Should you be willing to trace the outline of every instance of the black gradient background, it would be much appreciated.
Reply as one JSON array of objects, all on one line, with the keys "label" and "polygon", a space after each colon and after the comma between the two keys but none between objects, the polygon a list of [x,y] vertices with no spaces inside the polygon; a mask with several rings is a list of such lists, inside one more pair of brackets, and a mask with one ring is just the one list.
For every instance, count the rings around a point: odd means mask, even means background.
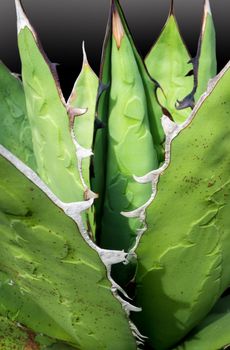
[{"label": "black gradient background", "polygon": [[[58,70],[61,85],[65,96],[67,97],[81,68],[82,61],[81,42],[85,40],[88,59],[95,72],[99,74],[100,59],[109,8],[110,0],[22,0],[24,7],[31,22],[38,34],[48,56],[52,62],[59,63]],[[167,17],[169,6],[169,0],[120,0],[131,30],[140,53],[144,57],[158,36]],[[20,72],[20,61],[17,47],[16,20],[14,0],[0,0],[0,59],[14,72]],[[192,55],[195,56],[201,24],[203,7],[203,0],[175,0],[175,6],[176,16],[180,26],[183,37]],[[230,46],[230,0],[210,0],[216,28],[217,38],[218,69],[220,70],[229,60]]]}]

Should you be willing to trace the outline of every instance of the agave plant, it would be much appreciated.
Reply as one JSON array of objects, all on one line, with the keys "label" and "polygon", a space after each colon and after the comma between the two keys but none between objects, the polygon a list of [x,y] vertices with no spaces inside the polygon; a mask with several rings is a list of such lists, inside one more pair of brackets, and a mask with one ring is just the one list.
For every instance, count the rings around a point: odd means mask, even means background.
[{"label": "agave plant", "polygon": [[144,61],[137,51],[118,0],[112,0],[105,40],[99,78],[90,68],[83,44],[83,67],[67,102],[63,97],[55,68],[43,51],[37,35],[25,14],[20,0],[15,0],[18,26],[18,43],[22,66],[22,81],[8,70],[4,64],[0,63],[0,188],[0,348],[4,350],[71,350],[120,350],[145,349],[210,350],[225,349],[230,342],[230,300],[226,291],[230,284],[230,220],[229,216],[230,198],[229,114],[230,110],[230,62],[216,76],[215,31],[209,1],[205,0],[202,28],[196,57],[192,59],[181,37],[176,20],[172,1],[168,19],[159,37]]}]

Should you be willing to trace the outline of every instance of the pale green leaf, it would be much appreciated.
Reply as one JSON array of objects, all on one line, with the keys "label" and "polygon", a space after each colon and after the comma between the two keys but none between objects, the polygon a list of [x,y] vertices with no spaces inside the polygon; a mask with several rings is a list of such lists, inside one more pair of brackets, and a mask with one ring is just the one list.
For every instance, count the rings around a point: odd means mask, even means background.
[{"label": "pale green leaf", "polygon": [[9,150],[16,155],[29,166],[35,170],[36,168],[36,161],[33,152],[32,137],[26,109],[25,97],[21,81],[16,76],[12,74],[2,62],[0,62],[0,125],[1,123],[0,132],[0,144],[4,145]]},{"label": "pale green leaf", "polygon": [[[102,222],[98,224],[99,242],[103,247],[128,250],[135,242],[137,230],[140,226],[139,220],[131,220],[123,216],[121,212],[130,210],[144,203],[151,196],[151,184],[141,185],[134,180],[133,175],[143,175],[147,172],[158,167],[159,163],[162,159],[161,143],[163,142],[163,131],[160,124],[161,110],[157,103],[154,91],[156,84],[149,78],[142,61],[134,45],[118,1],[113,1],[111,12],[111,21],[108,26],[104,52],[104,60],[102,68],[102,77],[108,77],[104,83],[110,82],[110,86],[106,92],[107,103],[104,107],[100,106],[105,100],[105,95],[99,103],[99,110],[103,112],[101,118],[105,125],[104,136],[104,148],[99,151],[105,153],[104,171],[105,175],[104,191],[102,195],[101,212]],[[98,150],[96,146],[95,150],[96,156]],[[95,171],[96,178],[100,179]]]},{"label": "pale green leaf", "polygon": [[149,337],[151,342],[158,349],[165,349],[175,344],[205,317],[221,294],[230,284],[229,258],[230,242],[230,196],[230,154],[229,149],[230,127],[230,65],[229,63],[212,84],[206,94],[200,101],[180,134],[172,141],[171,150],[171,158],[167,169],[161,174],[157,187],[157,195],[147,210],[147,230],[144,234],[137,250],[138,259],[137,286],[137,303],[143,308],[143,312],[137,315],[138,323],[142,332]]},{"label": "pale green leaf", "polygon": [[58,197],[65,202],[69,202],[83,199],[84,195],[84,190],[81,181],[77,162],[76,151],[70,132],[70,123],[66,105],[57,81],[53,74],[51,67],[48,63],[48,59],[44,55],[40,48],[36,34],[29,23],[27,18],[21,7],[20,1],[16,0],[17,15],[18,21],[18,43],[22,65],[22,75],[27,107],[32,133],[34,151],[37,163],[37,171],[40,176]]},{"label": "pale green leaf", "polygon": [[215,29],[211,12],[210,7],[209,0],[206,0],[204,7],[204,14],[201,34],[199,44],[197,61],[198,59],[196,70],[197,68],[197,89],[195,95],[196,102],[200,97],[206,90],[208,85],[208,81],[215,76],[217,71],[216,52],[216,48]]},{"label": "pale green leaf", "polygon": [[93,246],[89,246],[87,236],[81,234],[75,221],[66,215],[64,211],[72,212],[74,217],[78,217],[79,213],[84,207],[86,203],[64,204],[55,197],[34,173],[5,149],[1,145],[0,170],[0,231],[1,235],[0,256],[0,314],[23,324],[37,333],[42,333],[57,340],[65,342],[77,349],[86,350],[118,349],[127,350],[136,349],[136,343],[131,331],[127,315],[123,309],[122,304],[116,299],[111,290],[112,285],[107,276],[106,268],[100,259],[98,250]]},{"label": "pale green leaf", "polygon": [[[98,78],[91,68],[88,62],[84,46],[83,43],[83,62],[82,69],[79,76],[76,81],[68,101],[68,107],[74,109],[74,108],[85,110],[82,115],[77,116],[74,121],[74,131],[78,144],[86,151],[92,150],[94,135],[95,117],[95,113],[96,106],[98,85],[99,81]],[[80,168],[81,166],[82,181],[84,185],[86,198],[94,195],[90,190],[91,186],[90,179],[90,166],[91,160],[90,156],[82,158]],[[95,236],[95,229],[94,210],[92,207],[88,212],[88,215],[90,227],[94,238]]]},{"label": "pale green leaf", "polygon": [[[68,101],[69,106],[75,108],[86,109],[85,113],[80,116],[76,116],[74,123],[74,130],[77,140],[80,145],[86,149],[92,149],[93,140],[94,132],[95,116],[96,102],[98,86],[98,78],[91,68],[88,62],[85,51],[83,46],[83,52],[84,58],[81,72],[75,83],[73,90],[70,97]],[[90,158],[83,159],[82,168],[82,174],[86,184],[90,189],[90,176],[89,172],[90,164]]]},{"label": "pale green leaf", "polygon": [[191,58],[183,41],[173,12],[171,12],[163,29],[158,39],[146,57],[145,62],[148,70],[151,76],[158,81],[162,89],[157,90],[158,99],[162,106],[166,108],[170,113],[174,121],[179,122],[184,122],[191,112],[191,108],[179,110],[176,107],[177,101],[181,101],[193,90],[193,75],[186,76],[193,68],[190,62]]}]

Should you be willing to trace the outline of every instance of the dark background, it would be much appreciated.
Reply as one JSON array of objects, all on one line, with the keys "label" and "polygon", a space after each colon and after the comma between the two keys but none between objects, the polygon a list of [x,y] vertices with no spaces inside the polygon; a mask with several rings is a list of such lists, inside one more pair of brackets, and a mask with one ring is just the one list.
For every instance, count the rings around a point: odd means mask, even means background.
[{"label": "dark background", "polygon": [[[110,0],[22,0],[27,13],[40,38],[44,48],[51,61],[59,63],[58,71],[62,88],[66,97],[67,97],[81,68],[82,57],[81,50],[81,41],[85,40],[89,62],[98,75],[99,69],[101,52],[109,8]],[[169,0],[120,0],[140,53],[145,56],[158,36],[168,14]],[[17,48],[16,35],[16,22],[14,0],[0,0],[0,58],[13,72],[20,72],[20,62]],[[181,29],[182,34],[192,55],[195,55],[202,17],[203,0],[175,0],[176,15]],[[210,0],[217,34],[218,69],[222,68],[229,58],[230,44],[229,36],[230,30],[230,0]]]}]

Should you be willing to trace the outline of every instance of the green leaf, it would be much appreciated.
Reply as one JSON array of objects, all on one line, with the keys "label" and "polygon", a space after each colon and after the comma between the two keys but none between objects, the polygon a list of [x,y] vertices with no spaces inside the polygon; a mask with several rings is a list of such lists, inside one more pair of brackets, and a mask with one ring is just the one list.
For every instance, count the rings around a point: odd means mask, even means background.
[{"label": "green leaf", "polygon": [[158,39],[149,52],[145,60],[146,65],[149,72],[152,77],[157,80],[162,88],[157,90],[157,94],[160,104],[169,111],[172,117],[175,122],[184,122],[191,112],[190,108],[179,110],[176,107],[177,101],[181,101],[190,93],[193,88],[193,76],[186,76],[192,69],[192,64],[188,62],[192,59],[191,58],[180,34],[173,10],[171,7],[170,14],[164,27]]},{"label": "green leaf", "polygon": [[134,41],[130,32],[124,15],[121,7],[118,0],[112,0],[112,7],[118,14],[121,20],[127,39],[130,43],[131,48],[132,46],[133,56],[135,57],[136,61],[141,77],[145,91],[148,111],[148,116],[149,126],[152,134],[153,142],[158,158],[159,163],[164,160],[164,153],[162,144],[163,144],[165,137],[161,122],[162,110],[157,102],[156,91],[159,86],[157,82],[151,78],[149,74],[146,69],[145,65],[142,58],[136,48]]},{"label": "green leaf", "polygon": [[48,59],[41,50],[38,41],[37,36],[31,26],[22,8],[19,0],[16,0],[16,4],[18,24],[18,43],[22,65],[22,75],[28,114],[31,126],[33,140],[34,150],[38,168],[37,170],[39,175],[58,197],[65,202],[69,202],[83,199],[84,195],[84,190],[81,182],[79,169],[77,167],[77,162],[76,151],[70,131],[71,126],[66,104],[62,95],[59,85],[52,69],[48,63]]},{"label": "green leaf", "polygon": [[[121,249],[128,250],[135,242],[137,229],[140,225],[139,220],[131,220],[121,215],[122,211],[130,210],[144,203],[151,196],[151,184],[140,185],[134,180],[133,175],[142,175],[151,170],[157,168],[161,157],[160,132],[163,134],[160,124],[160,115],[155,113],[160,111],[154,92],[156,85],[148,76],[143,63],[134,46],[118,1],[113,1],[111,11],[111,22],[108,27],[104,51],[104,64],[102,68],[102,77],[107,76],[106,83],[110,80],[110,86],[107,90],[107,105],[103,108],[99,99],[99,111],[102,111],[102,120],[106,126],[104,145],[104,149],[100,151],[106,153],[105,169],[105,178],[102,208],[102,222],[99,226],[100,243],[104,248]],[[151,131],[151,124],[155,126],[154,136]],[[99,150],[95,147],[95,154]],[[99,175],[95,171],[96,179]],[[151,97],[150,94],[150,83],[151,85]],[[104,104],[106,96],[102,101]]]},{"label": "green leaf", "polygon": [[210,7],[209,0],[206,0],[204,7],[204,14],[201,35],[200,37],[197,58],[198,62],[196,63],[197,67],[195,67],[198,71],[196,72],[197,76],[197,89],[195,95],[195,101],[197,101],[200,97],[207,89],[208,81],[215,76],[217,71],[216,52],[216,48],[215,29],[212,16]]},{"label": "green leaf", "polygon": [[191,334],[185,342],[181,345],[176,348],[178,350],[195,350],[199,349],[206,350],[222,350],[226,349],[230,344],[230,298],[229,296],[222,299],[220,299],[211,312],[199,325],[199,326],[194,329]]},{"label": "green leaf", "polygon": [[30,167],[35,170],[36,168],[36,163],[33,151],[32,139],[30,127],[27,115],[24,92],[21,81],[16,76],[12,74],[2,62],[0,62],[0,125],[1,123],[0,132],[0,144],[4,145],[9,150],[16,155]]},{"label": "green leaf", "polygon": [[[83,54],[84,58],[81,72],[75,84],[72,92],[67,104],[73,108],[87,109],[85,113],[80,116],[76,117],[74,123],[74,131],[78,142],[83,148],[88,149],[92,149],[93,140],[94,132],[95,114],[96,104],[98,85],[98,78],[91,68],[88,62],[85,51],[84,46],[83,47]],[[82,175],[84,179],[86,186],[90,189],[90,176],[89,172],[90,164],[90,158],[85,158],[87,159],[83,159],[82,168]]]},{"label": "green leaf", "polygon": [[[86,109],[82,115],[76,117],[74,121],[74,132],[80,149],[82,153],[90,154],[92,149],[94,135],[95,115],[98,85],[98,78],[89,65],[83,42],[83,63],[81,72],[74,86],[68,102],[69,108],[75,109]],[[88,199],[93,196],[97,196],[91,192],[90,175],[90,166],[91,158],[89,156],[82,159],[79,165],[81,169],[82,180],[85,192],[85,197]],[[95,228],[94,211],[92,207],[88,214],[90,226],[93,235],[95,238]]]},{"label": "green leaf", "polygon": [[63,343],[56,343],[52,345],[47,347],[42,348],[41,350],[73,350],[73,348],[68,345],[67,345]]},{"label": "green leaf", "polygon": [[[141,239],[137,252],[138,259],[137,286],[137,304],[143,308],[143,312],[135,317],[142,333],[149,337],[152,344],[158,349],[165,349],[175,344],[189,332],[210,310],[223,291],[229,286],[230,280],[229,266],[230,232],[230,218],[229,214],[230,206],[230,183],[229,178],[230,166],[229,140],[230,136],[230,62],[212,83],[209,89],[199,102],[187,122],[181,126],[168,124],[171,131],[168,135],[166,154],[167,163],[160,169],[151,173],[141,182],[153,180],[153,187],[157,186],[156,198],[147,209],[147,230]],[[168,149],[172,135],[181,132],[172,142],[171,150]]]},{"label": "green leaf", "polygon": [[[1,155],[0,160],[0,233],[1,237],[0,254],[0,314],[7,315],[10,319],[22,323],[35,332],[44,334],[82,350],[99,349],[115,349],[130,350],[136,348],[136,343],[130,327],[126,311],[132,307],[120,298],[114,298],[117,294],[116,286],[107,276],[111,263],[122,262],[126,256],[121,252],[105,251],[97,248],[89,239],[84,229],[80,215],[93,201],[63,204],[34,173],[4,148],[0,146]],[[104,264],[109,267],[107,271]]]},{"label": "green leaf", "polygon": [[[97,232],[97,238],[99,238],[98,232],[101,232],[101,220],[103,209],[104,191],[105,187],[106,175],[107,153],[107,123],[109,103],[109,87],[111,80],[111,66],[110,62],[111,52],[111,42],[110,38],[111,34],[111,14],[110,12],[106,32],[105,38],[102,52],[102,59],[100,73],[96,111],[95,135],[94,148],[94,154],[93,163],[94,175],[91,180],[92,184],[92,188],[95,193],[99,194],[98,198],[95,202],[95,213]],[[100,122],[100,127],[98,125]]]}]

